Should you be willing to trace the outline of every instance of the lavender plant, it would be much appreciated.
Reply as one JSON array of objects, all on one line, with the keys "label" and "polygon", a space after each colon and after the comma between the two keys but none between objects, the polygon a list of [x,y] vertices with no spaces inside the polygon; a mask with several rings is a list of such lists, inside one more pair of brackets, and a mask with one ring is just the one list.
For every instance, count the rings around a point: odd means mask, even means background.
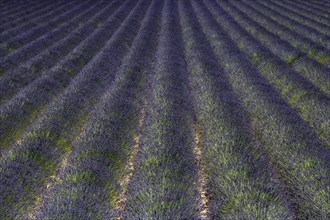
[{"label": "lavender plant", "polygon": [[201,16],[198,9],[194,12],[189,2],[181,2],[180,6],[181,24],[186,48],[185,52],[190,74],[191,89],[194,97],[198,128],[201,134],[202,164],[205,170],[204,181],[206,182],[205,193],[208,200],[204,218],[215,219],[293,219],[294,215],[289,208],[291,200],[285,195],[284,188],[275,174],[276,172],[267,159],[267,154],[261,145],[254,139],[247,115],[233,91],[232,87],[220,64],[196,17]]},{"label": "lavender plant", "polygon": [[[222,20],[226,25],[223,26],[233,40],[235,40],[236,44],[258,69],[263,75],[281,94],[293,108],[297,109],[301,117],[309,123],[309,125],[313,127],[318,134],[321,140],[328,145],[329,143],[327,138],[329,134],[324,125],[329,123],[328,116],[330,111],[329,104],[329,97],[314,86],[300,75],[288,68],[287,64],[279,59],[267,48],[263,46],[251,36],[232,18],[228,18]],[[228,14],[225,10],[217,6],[223,13]],[[218,22],[220,18],[219,13],[216,14]],[[229,32],[228,25],[229,23],[232,27]],[[224,5],[220,2],[218,3],[222,5]]]},{"label": "lavender plant", "polygon": [[330,49],[330,45],[329,36],[326,35],[318,32],[316,30],[306,26],[290,18],[271,8],[267,7],[263,2],[255,1],[250,1],[249,4],[254,5],[259,8],[265,11],[269,14],[269,17],[271,17],[275,19],[280,23],[284,25],[302,35],[312,40],[312,41],[321,45],[328,49]]},{"label": "lavender plant", "polygon": [[197,212],[198,208],[197,186],[197,169],[196,162],[193,155],[192,140],[192,128],[191,124],[192,120],[190,97],[186,82],[187,77],[183,55],[182,41],[179,26],[179,15],[176,1],[171,0],[165,2],[162,14],[161,28],[156,56],[156,63],[154,64],[152,73],[148,82],[148,97],[146,111],[145,125],[142,130],[140,151],[137,157],[134,174],[128,188],[126,211],[122,219],[194,219],[198,218]]},{"label": "lavender plant", "polygon": [[[70,52],[77,50],[82,42],[93,34],[95,35],[95,31],[98,27],[94,24],[95,20],[102,22],[108,18],[104,15],[110,16],[119,6],[119,1],[115,1],[105,7],[105,5],[98,5],[99,9],[103,7],[102,11],[91,18],[85,25],[78,27],[78,22],[76,25],[76,29],[70,31],[68,35],[50,47],[42,47],[36,50],[32,53],[37,53],[37,56],[33,57],[32,54],[26,51],[33,49],[36,45],[43,42],[47,44],[44,37],[38,42],[34,41],[31,45],[23,48],[19,53],[20,54],[10,57],[6,57],[9,59],[4,59],[2,63],[4,71],[4,75],[0,80],[0,85],[2,96],[0,98],[0,102],[7,100],[16,92],[21,88],[27,85],[37,78],[42,75],[52,67],[59,62],[63,61]],[[53,35],[49,35],[51,39],[47,40],[50,42],[54,41]],[[30,59],[23,63],[19,62],[23,59]],[[96,13],[98,10],[94,11],[92,7],[90,12]],[[85,16],[84,20],[88,18],[85,13],[81,16]],[[88,61],[86,60],[81,65]],[[6,67],[3,66],[7,63]]]},{"label": "lavender plant", "polygon": [[[128,18],[116,33],[106,47],[102,53],[95,57],[91,63],[82,71],[74,82],[70,84],[66,91],[53,102],[36,122],[33,123],[27,130],[21,142],[16,144],[13,149],[4,153],[1,159],[0,181],[2,186],[1,191],[1,214],[4,216],[20,217],[30,212],[33,204],[37,202],[44,187],[51,176],[54,175],[62,156],[71,151],[71,144],[74,140],[75,136],[79,134],[79,129],[88,115],[89,112],[98,101],[108,85],[113,81],[120,65],[121,61],[127,53],[133,40],[139,28],[141,20],[147,7],[146,2],[140,1]],[[37,173],[32,176],[27,174],[32,171]],[[95,74],[94,70],[95,68],[99,69]],[[15,175],[15,180],[9,177]]]},{"label": "lavender plant", "polygon": [[[236,21],[250,33],[252,37],[253,37],[269,49],[273,53],[279,57],[284,61],[292,66],[294,70],[303,75],[306,79],[310,81],[328,95],[330,95],[330,87],[329,89],[330,81],[329,76],[330,69],[310,58],[299,50],[288,43],[288,42],[281,39],[276,35],[270,32],[265,28],[249,18],[235,7],[230,6],[232,5],[225,4],[225,9],[234,17]],[[330,55],[330,51],[328,54]]]},{"label": "lavender plant", "polygon": [[[145,78],[149,73],[147,70],[151,63],[153,53],[156,45],[157,31],[160,28],[158,23],[161,6],[157,1],[153,1],[150,6],[144,19],[140,30],[132,46],[132,49],[122,65],[120,72],[117,76],[114,83],[103,96],[100,102],[91,113],[89,122],[84,131],[73,146],[73,150],[70,154],[68,160],[71,166],[59,173],[60,177],[58,183],[46,198],[45,203],[39,214],[40,218],[54,218],[58,219],[73,218],[83,218],[87,216],[92,216],[96,218],[113,219],[118,218],[124,212],[122,203],[125,195],[127,165],[131,156],[139,132],[139,118],[143,117],[143,108],[145,108],[143,87]],[[84,194],[83,198],[74,195]],[[151,45],[148,40],[153,40]]]},{"label": "lavender plant", "polygon": [[7,55],[12,53],[21,47],[41,36],[50,30],[57,27],[73,17],[83,11],[87,8],[91,6],[92,2],[91,1],[79,4],[76,4],[76,2],[72,2],[63,10],[63,14],[59,15],[46,23],[47,24],[42,24],[27,31],[23,33],[20,29],[12,35],[0,35],[0,39],[2,43],[0,46],[3,50],[7,50],[8,54]]},{"label": "lavender plant", "polygon": [[[291,209],[297,218],[327,218],[329,211],[327,203],[329,196],[329,175],[328,177],[329,167],[327,149],[318,139],[316,135],[291,107],[285,102],[281,96],[260,74],[251,64],[248,60],[238,49],[226,33],[231,34],[233,27],[226,22],[230,17],[213,1],[206,1],[207,11],[205,6],[197,1],[193,1],[193,7],[201,11],[200,20],[204,31],[208,32],[207,36],[224,68],[226,74],[235,92],[240,98],[244,107],[248,113],[256,135],[256,137],[265,148],[268,154],[272,165],[277,171],[278,178],[285,184],[292,203]],[[209,12],[216,17],[211,17]]]},{"label": "lavender plant", "polygon": [[271,7],[272,8],[279,11],[289,17],[296,21],[309,27],[315,29],[321,33],[328,35],[330,34],[330,28],[328,25],[328,23],[324,24],[320,22],[316,21],[311,18],[311,16],[307,16],[300,14],[296,12],[296,8],[292,9],[289,4],[287,4],[284,6],[278,1],[271,1],[272,4]]},{"label": "lavender plant", "polygon": [[86,39],[64,59],[53,68],[45,73],[44,75],[31,83],[14,97],[9,101],[0,107],[2,126],[3,131],[0,136],[2,137],[1,146],[3,148],[7,148],[11,147],[12,143],[18,139],[21,134],[26,128],[44,109],[48,103],[64,90],[64,89],[76,76],[92,59],[104,47],[121,23],[126,17],[130,10],[133,6],[132,1],[128,1],[119,8],[117,12],[110,16],[101,28]]}]

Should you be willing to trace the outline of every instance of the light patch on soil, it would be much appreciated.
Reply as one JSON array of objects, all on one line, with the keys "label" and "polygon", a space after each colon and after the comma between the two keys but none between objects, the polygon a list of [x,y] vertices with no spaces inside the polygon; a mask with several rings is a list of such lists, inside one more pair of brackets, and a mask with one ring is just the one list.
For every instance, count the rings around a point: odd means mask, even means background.
[{"label": "light patch on soil", "polygon": [[146,110],[146,99],[144,99],[143,104],[143,105],[139,119],[138,133],[134,139],[134,145],[133,145],[131,153],[129,157],[128,162],[125,168],[126,171],[121,183],[122,190],[119,196],[118,202],[116,207],[120,212],[119,216],[117,216],[116,220],[122,220],[123,216],[122,215],[126,207],[127,197],[127,191],[128,193],[127,187],[133,176],[135,168],[134,167],[135,161],[139,150],[142,133],[141,131],[145,120]]},{"label": "light patch on soil", "polygon": [[205,166],[203,162],[202,153],[201,132],[199,128],[195,123],[194,125],[194,147],[193,152],[198,163],[198,189],[201,199],[201,207],[200,212],[199,214],[201,219],[204,220],[209,219],[208,215],[209,211],[208,206],[208,199],[206,190],[207,186],[207,176],[204,168]]}]

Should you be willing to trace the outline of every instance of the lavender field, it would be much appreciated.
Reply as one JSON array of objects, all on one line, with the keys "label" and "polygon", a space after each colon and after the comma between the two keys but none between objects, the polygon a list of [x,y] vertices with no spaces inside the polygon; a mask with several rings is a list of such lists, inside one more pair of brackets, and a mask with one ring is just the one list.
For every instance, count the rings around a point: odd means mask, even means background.
[{"label": "lavender field", "polygon": [[102,0],[0,0],[0,220],[25,219],[65,220],[72,219],[100,219],[109,220],[164,219],[285,220],[330,220],[330,2],[325,0]]}]

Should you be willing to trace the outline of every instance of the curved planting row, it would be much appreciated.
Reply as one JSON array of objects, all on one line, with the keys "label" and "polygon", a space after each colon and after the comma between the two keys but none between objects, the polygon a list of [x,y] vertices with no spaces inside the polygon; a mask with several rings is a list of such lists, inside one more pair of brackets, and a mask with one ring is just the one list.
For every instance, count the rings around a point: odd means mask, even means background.
[{"label": "curved planting row", "polygon": [[[14,97],[0,108],[1,116],[1,120],[2,124],[1,128],[1,147],[6,149],[10,147],[18,138],[28,125],[42,112],[44,107],[60,93],[64,88],[70,84],[71,80],[75,78],[78,73],[88,64],[97,53],[108,43],[112,35],[120,25],[134,5],[129,1],[124,4],[109,18],[107,20],[101,28],[90,36],[83,42],[55,67],[48,71],[41,77],[31,83]],[[112,5],[113,9],[119,7],[115,5]]]},{"label": "curved planting row", "polygon": [[[33,14],[33,17],[28,19],[27,21],[23,20],[18,20],[18,25],[14,27],[11,27],[9,23],[8,26],[4,26],[5,30],[5,31],[0,34],[0,39],[3,41],[1,45],[3,46],[4,42],[13,38],[14,37],[19,37],[19,35],[27,31],[30,31],[39,27],[43,25],[47,22],[50,21],[57,16],[60,16],[57,14],[63,12],[66,8],[68,11],[68,6],[72,6],[75,2],[71,2],[62,3],[64,2],[59,2],[54,4],[50,4],[50,7],[47,7],[45,13],[39,14]],[[13,52],[13,49],[7,48],[9,52]]]},{"label": "curved planting row", "polygon": [[28,21],[34,17],[40,15],[38,16],[45,14],[46,11],[47,13],[47,9],[50,9],[52,5],[54,5],[60,2],[55,1],[50,2],[44,1],[43,3],[37,2],[34,6],[30,3],[24,7],[28,9],[26,9],[18,8],[17,13],[9,12],[5,16],[5,13],[3,13],[3,20],[0,25],[0,33],[1,33],[6,30],[22,24],[24,21]]},{"label": "curved planting row", "polygon": [[257,9],[265,13],[271,18],[272,18],[281,24],[296,32],[318,44],[328,49],[330,49],[330,41],[329,36],[326,35],[318,32],[316,30],[301,24],[298,22],[288,17],[283,15],[277,11],[276,11],[271,8],[267,7],[268,6],[262,3],[264,2],[254,1],[248,1],[247,3]]},{"label": "curved planting row", "polygon": [[[201,17],[199,24],[191,7],[190,3],[181,1],[180,5],[181,25],[184,38],[186,59],[188,63],[189,78],[195,103],[197,128],[201,134],[200,139],[202,151],[202,166],[205,171],[204,177],[206,184],[205,194],[208,200],[206,204],[207,208],[201,215],[201,219],[292,219],[293,214],[289,209],[292,201],[289,196],[285,195],[284,188],[275,176],[275,170],[269,165],[262,147],[257,145],[253,138],[247,117],[234,93],[228,80],[206,36],[214,33],[207,31],[203,33],[201,25],[208,27],[209,22],[202,9],[195,7],[196,15]],[[219,60],[228,59],[222,56]]]},{"label": "curved planting row", "polygon": [[[117,8],[119,5],[119,1],[114,1],[102,9],[102,11],[91,17],[89,21],[82,26],[80,26],[72,32],[71,32],[64,38],[48,48],[26,62],[17,66],[17,67],[7,71],[3,71],[4,76],[0,80],[0,90],[3,95],[0,99],[0,103],[9,98],[19,89],[27,85],[36,78],[55,65],[58,61],[63,62],[68,57],[72,60],[71,56],[81,48],[86,47],[86,42],[98,33],[101,25]],[[83,61],[79,65],[85,65],[88,61],[88,59],[84,59],[80,57]],[[90,50],[91,56],[93,56],[91,48]],[[99,44],[94,43],[96,48]],[[111,31],[107,32],[111,34]],[[72,71],[77,71],[72,69]]]},{"label": "curved planting row", "polygon": [[[235,3],[237,2],[231,1],[237,8],[245,13],[249,17],[260,24],[275,35],[278,36],[287,41],[296,48],[303,52],[307,54],[307,56],[312,57],[324,65],[330,68],[330,51],[327,49],[317,44],[310,40],[291,30],[285,26],[278,23],[275,20],[268,17],[267,14],[254,8],[243,1],[241,1],[239,5]],[[293,62],[298,59],[291,59],[287,61]],[[294,57],[297,58],[299,57]]]},{"label": "curved planting row", "polygon": [[[330,30],[328,25],[321,24],[312,20],[305,16],[297,15],[291,10],[285,8],[275,2],[271,2],[271,4],[270,4],[267,2],[259,2],[264,5],[268,8],[277,12],[285,16],[285,17],[297,22],[298,23],[308,28],[312,31],[319,34],[324,34],[329,37]],[[257,0],[258,2],[260,1],[258,0]]]},{"label": "curved planting row", "polygon": [[141,132],[140,151],[137,155],[133,176],[128,186],[126,210],[121,219],[197,219],[197,213],[199,206],[199,199],[196,185],[198,181],[196,161],[193,152],[193,146],[191,100],[187,84],[187,77],[183,52],[177,4],[177,1],[170,0],[165,2],[162,14],[161,30],[159,34],[159,40],[156,55],[156,61],[153,66],[153,72],[148,80],[148,88],[145,124]]},{"label": "curved planting row", "polygon": [[[327,9],[326,6],[323,5],[321,6],[317,4],[310,1],[296,0],[292,3],[296,3],[300,5],[301,7],[302,5],[307,6],[305,7],[312,10],[310,11],[312,11],[316,14],[320,14],[328,18],[330,17],[329,14],[329,12],[325,9]],[[330,7],[329,5],[328,7]]]},{"label": "curved planting row", "polygon": [[21,5],[19,4],[26,3],[25,1],[21,0],[20,2],[18,1],[14,1],[2,0],[0,3],[1,6],[6,7],[12,7],[16,4],[18,6],[19,6]]},{"label": "curved planting row", "polygon": [[330,7],[330,5],[327,0],[312,0],[310,1],[309,2],[309,3],[319,7],[326,8],[326,7]]},{"label": "curved planting row", "polygon": [[[48,181],[56,172],[62,157],[71,151],[71,145],[79,133],[89,116],[89,113],[97,103],[104,92],[113,81],[118,73],[121,63],[131,46],[132,41],[135,37],[140,25],[141,20],[148,6],[147,2],[140,1],[136,7],[131,11],[129,16],[125,21],[100,54],[94,58],[92,62],[86,67],[62,94],[55,101],[51,103],[47,109],[27,130],[21,141],[15,144],[13,149],[2,154],[0,170],[1,192],[2,197],[1,206],[3,218],[8,218],[8,216],[17,217],[30,214],[34,205],[40,202],[41,194]],[[17,176],[13,180],[11,176]],[[33,171],[33,175],[28,174]],[[95,67],[98,71],[94,72]]]},{"label": "curved planting row", "polygon": [[28,11],[36,5],[40,5],[40,2],[35,0],[36,1],[22,1],[21,3],[13,1],[8,1],[7,4],[5,2],[1,3],[0,8],[0,13],[6,17],[1,17],[1,20],[7,20],[6,16],[14,15],[20,13],[26,13],[26,11]]},{"label": "curved planting row", "polygon": [[219,9],[217,15],[219,16],[220,11],[228,16],[220,21],[224,22],[225,29],[241,50],[245,54],[264,76],[281,94],[293,108],[297,109],[303,119],[307,121],[315,130],[323,141],[329,144],[328,136],[330,131],[326,128],[329,123],[329,114],[330,110],[329,101],[329,97],[323,93],[299,74],[291,69],[288,63],[281,60],[270,51],[269,49],[262,45],[231,17],[227,13],[224,9],[228,10],[224,2],[217,2],[224,8],[216,7]]},{"label": "curved planting row", "polygon": [[[70,83],[71,79],[75,78],[82,69],[86,67],[86,64],[91,65],[89,61],[96,56],[103,47],[108,44],[112,35],[132,8],[132,2],[126,2],[114,15],[109,18],[108,22],[105,26],[103,31],[105,30],[109,31],[107,35],[103,34],[101,30],[88,38],[77,50],[72,52],[70,56],[62,62],[56,67],[50,70],[40,78],[29,85],[10,101],[1,107],[1,112],[2,130],[7,132],[2,132],[3,136],[2,141],[2,148],[8,148],[18,135],[17,133],[24,131],[25,126],[27,126],[26,120],[31,121],[42,108],[53,99]],[[90,50],[87,57],[83,52],[86,50]],[[81,58],[86,58],[86,63],[81,63]],[[98,44],[94,43],[95,40],[99,40]]]},{"label": "curved planting row", "polygon": [[41,16],[47,17],[47,15],[51,14],[51,11],[57,8],[60,8],[57,6],[63,4],[63,0],[62,2],[56,2],[56,1],[52,3],[54,4],[48,3],[46,8],[45,6],[44,8],[37,11],[26,16],[19,17],[15,19],[15,18],[12,19],[7,22],[1,23],[0,26],[0,34],[3,35],[4,33],[8,33],[7,34],[11,32],[16,33],[12,30],[18,29],[18,27],[25,28],[27,31],[27,27],[31,28],[35,26],[36,22],[38,21],[37,18],[41,19]]},{"label": "curved planting row", "polygon": [[[103,8],[109,3],[106,2],[102,2],[98,4],[93,4],[93,6],[79,14],[75,17],[61,26],[51,31],[49,31],[43,36],[20,48],[0,61],[0,66],[4,71],[4,75],[8,71],[20,64],[20,63],[32,58],[37,55],[38,55],[49,47],[66,37],[66,36],[71,34],[78,35],[80,34],[78,28],[83,24],[96,13]],[[47,66],[43,64],[43,68],[47,68]]]},{"label": "curved planting row", "polygon": [[312,0],[310,1],[321,6],[328,7],[330,7],[330,3],[326,0]]},{"label": "curved planting row", "polygon": [[[256,22],[252,20],[245,14],[234,6],[224,3],[225,8],[234,19],[236,21],[255,38],[269,49],[269,50],[291,66],[292,68],[314,84],[315,86],[319,88],[328,95],[330,95],[330,80],[329,75],[330,69],[310,58],[305,54],[291,45],[286,41],[283,40],[276,35],[270,32],[264,27],[260,25]],[[330,53],[326,54],[328,55],[330,59]]]},{"label": "curved planting row", "polygon": [[28,2],[22,0],[17,0],[13,1],[7,0],[2,0],[0,3],[0,4],[2,7],[0,11],[14,10],[15,8],[19,8],[23,6],[26,6],[27,4],[28,3],[32,4],[37,3],[37,0],[33,0]]},{"label": "curved planting row", "polygon": [[[325,25],[329,26],[330,20],[329,16],[326,16],[317,14],[317,13],[319,10],[318,9],[313,11],[312,9],[311,11],[311,7],[305,7],[305,5],[301,3],[294,3],[289,0],[284,0],[286,1],[278,1],[276,2],[282,5],[280,6],[287,7],[291,10],[292,10],[301,15],[304,15],[303,19],[304,18],[311,18],[317,21],[318,22],[322,23]],[[282,4],[283,3],[285,4]]]},{"label": "curved planting row", "polygon": [[[40,5],[40,2],[36,1],[24,2],[23,0],[21,3],[12,1],[8,1],[7,3],[5,2],[0,2],[0,13],[3,15],[7,16],[11,14],[15,14],[15,12],[24,13],[31,8],[35,7],[39,3]],[[7,20],[7,18],[5,17],[1,17],[0,20]]]},{"label": "curved planting row", "polygon": [[73,18],[81,13],[92,5],[93,1],[86,1],[76,5],[76,2],[71,2],[65,9],[61,9],[63,14],[57,16],[51,20],[44,20],[48,23],[37,26],[26,31],[20,29],[13,34],[9,34],[5,36],[0,36],[1,41],[3,42],[1,45],[1,50],[8,53],[5,56],[15,52],[18,49],[40,37],[51,30],[59,27],[65,25],[67,21]]},{"label": "curved planting row", "polygon": [[300,23],[315,29],[322,33],[329,35],[330,34],[330,30],[329,21],[325,22],[325,24],[311,19],[311,16],[307,16],[300,14],[296,12],[296,8],[295,6],[293,10],[287,3],[284,7],[283,5],[284,4],[278,1],[270,1],[275,10],[277,10],[289,17],[295,20]]},{"label": "curved planting row", "polygon": [[19,7],[23,5],[27,4],[27,2],[23,1],[19,2],[11,1],[4,1],[4,0],[0,2],[0,7],[1,5],[0,11],[2,11],[11,10],[15,8],[16,7],[14,6]]},{"label": "curved planting row", "polygon": [[326,219],[330,211],[328,206],[329,196],[329,177],[327,174],[330,168],[329,159],[330,155],[328,150],[318,139],[314,131],[302,120],[298,114],[281,96],[249,61],[242,53],[235,44],[233,40],[243,36],[237,36],[237,26],[219,5],[213,1],[206,0],[206,6],[197,1],[193,1],[193,5],[196,11],[200,10],[198,17],[202,23],[203,32],[210,32],[207,36],[231,84],[234,91],[241,101],[248,114],[255,133],[255,139],[264,146],[270,164],[276,172],[277,178],[286,186],[287,194],[291,199],[291,210],[294,214],[294,219]]},{"label": "curved planting row", "polygon": [[135,144],[139,149],[139,138],[145,115],[145,108],[143,87],[145,84],[146,76],[150,74],[149,69],[157,42],[157,31],[159,27],[158,23],[161,6],[158,1],[154,1],[150,6],[142,23],[141,28],[132,46],[132,50],[122,64],[121,69],[113,84],[103,96],[100,102],[91,113],[90,119],[84,131],[73,146],[73,150],[68,157],[69,166],[58,173],[58,181],[54,182],[54,186],[46,193],[45,202],[36,216],[42,218],[59,219],[84,218],[88,216],[99,219],[116,219],[121,218],[124,207],[124,198],[127,186],[127,163],[133,163],[130,158],[134,155]]},{"label": "curved planting row", "polygon": [[[70,79],[74,78],[80,70],[82,70],[85,66],[101,48],[105,45],[107,41],[115,31],[127,14],[130,8],[124,5],[118,11],[105,22],[104,26],[90,36],[84,41],[64,59],[53,68],[45,73],[44,75],[31,83],[24,89],[20,92],[12,99],[2,106],[0,111],[2,116],[1,120],[3,124],[2,129],[4,135],[1,144],[3,148],[9,147],[11,144],[25,128],[37,115],[49,101],[53,99],[58,93],[70,83]],[[113,5],[112,9],[113,9],[119,6]],[[30,77],[28,73],[26,77]],[[28,78],[23,81],[30,80]]]}]

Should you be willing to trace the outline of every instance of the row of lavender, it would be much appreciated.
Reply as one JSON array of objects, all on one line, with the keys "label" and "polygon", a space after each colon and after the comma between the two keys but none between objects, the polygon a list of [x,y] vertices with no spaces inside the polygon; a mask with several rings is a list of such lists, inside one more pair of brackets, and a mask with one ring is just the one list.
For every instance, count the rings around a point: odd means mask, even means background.
[{"label": "row of lavender", "polygon": [[[293,108],[299,112],[301,117],[313,127],[322,141],[328,145],[330,144],[328,138],[330,134],[328,129],[329,125],[329,114],[330,110],[329,87],[330,81],[328,68],[314,63],[314,71],[313,68],[313,61],[306,57],[297,60],[292,63],[285,62],[280,56],[276,56],[276,47],[271,47],[271,44],[281,47],[281,40],[273,38],[273,42],[264,37],[267,31],[263,29],[254,32],[249,30],[249,24],[242,21],[240,13],[225,2],[221,4],[224,13],[228,14],[232,18],[228,24],[238,28],[229,30],[238,47],[242,49],[242,53],[246,54],[252,62],[266,78],[281,94]],[[323,82],[323,87],[318,83],[311,83],[319,80],[320,78]],[[282,46],[281,52],[292,52],[287,50]],[[288,48],[290,45],[285,42]],[[320,91],[320,87],[325,89]],[[305,63],[310,64],[305,66]],[[275,40],[280,43],[274,42]],[[313,78],[316,80],[311,80]],[[319,87],[315,85],[320,85]]]},{"label": "row of lavender", "polygon": [[[97,4],[71,21],[66,23],[65,31],[61,28],[56,28],[55,30],[48,33],[19,49],[12,54],[5,57],[0,64],[4,70],[4,75],[1,79],[1,86],[4,97],[1,101],[6,97],[8,98],[20,88],[28,84],[47,70],[53,66],[70,52],[86,38],[98,28],[93,23],[93,19],[105,19],[106,15],[116,8],[115,5],[109,5],[110,10],[104,10],[99,13],[98,12],[105,7],[105,4]],[[85,21],[92,16],[91,20],[84,25],[79,27],[77,21]]]},{"label": "row of lavender", "polygon": [[[20,66],[11,71],[5,76],[1,78],[1,87],[4,100],[8,99],[21,88],[25,86],[43,73],[43,70],[55,65],[57,60],[62,56],[61,49],[63,49],[64,54],[72,49],[75,44],[81,42],[84,36],[95,30],[87,25],[86,29],[81,28],[80,30],[69,36],[59,43],[48,49],[42,53],[26,62],[22,67]],[[294,69],[300,71],[308,79],[320,88],[327,94],[329,93],[328,88],[329,81],[327,76],[328,68],[318,64],[314,61],[308,58],[304,58],[304,55],[298,50],[290,47],[287,42],[282,42],[271,35],[263,40],[264,35],[257,35],[260,40],[268,46],[270,46],[273,52],[284,60],[294,65]],[[4,60],[3,64],[9,65],[8,60],[17,60],[17,57],[23,57],[16,54],[15,52],[15,56],[9,56],[9,58]],[[74,68],[65,68],[70,74],[74,75],[76,72]],[[259,33],[264,33],[263,29],[259,30],[252,26],[252,31],[254,34],[256,29]],[[79,58],[82,65],[88,61],[81,58]],[[281,42],[273,45],[273,40]],[[308,51],[315,53],[315,46],[314,48]],[[323,121],[317,123],[324,127]],[[27,54],[23,50],[20,54]],[[83,37],[82,37],[77,37],[78,34]],[[326,49],[325,51],[326,55],[328,54]],[[13,65],[18,63],[13,62]],[[259,54],[252,54],[257,56]],[[86,16],[86,13],[82,14]],[[78,42],[74,42],[75,39]],[[89,29],[89,31],[85,31]]]},{"label": "row of lavender", "polygon": [[[89,23],[86,24],[89,30],[86,36],[82,34],[77,36],[73,33],[74,38],[78,40],[77,44],[71,41],[64,42],[60,42],[56,49],[63,48],[67,48],[69,44],[75,46],[67,55],[63,54],[58,63],[54,62],[54,57],[49,57],[44,54],[35,60],[43,66],[47,64],[44,58],[53,63],[54,67],[41,72],[35,72],[32,68],[26,67],[26,75],[17,70],[11,75],[5,76],[0,79],[2,98],[3,103],[0,111],[1,113],[2,135],[6,133],[6,138],[2,136],[1,147],[6,148],[10,146],[21,134],[26,128],[44,109],[49,103],[53,100],[70,84],[71,80],[75,78],[79,72],[85,68],[93,58],[106,44],[127,15],[130,9],[124,6],[118,8],[121,4],[117,1],[115,1],[98,14],[96,16],[99,22],[103,23],[102,27],[97,28]],[[19,84],[15,86],[13,85],[9,86],[11,79],[16,79]],[[10,100],[9,95],[15,91],[19,91]],[[55,53],[49,50],[49,56]],[[34,59],[30,60],[33,64]]]},{"label": "row of lavender", "polygon": [[[75,7],[76,13],[72,21],[54,27],[52,33],[60,33],[61,27],[70,28],[67,33],[59,36],[60,41],[54,43],[47,33],[39,35],[45,40],[38,41],[38,30],[36,40],[27,41],[15,52],[5,55],[3,65],[8,65],[7,59],[17,64],[5,67],[6,71],[0,79],[1,86],[0,133],[1,154],[0,163],[0,216],[4,219],[22,218],[33,219],[183,219],[214,219],[325,219],[329,217],[330,182],[329,175],[329,117],[328,64],[317,58],[328,54],[327,33],[322,33],[324,41],[316,41],[290,27],[297,24],[311,31],[307,24],[302,26],[295,19],[304,19],[295,13],[289,26],[266,15],[271,14],[280,17],[285,15],[273,13],[282,4],[265,8],[263,2],[211,1],[189,1],[128,0],[124,1],[89,3]],[[25,56],[24,48],[42,42],[35,57]],[[44,70],[31,70],[32,65],[43,65]],[[41,9],[37,0],[34,13]],[[24,71],[15,65],[25,64]],[[82,19],[88,23],[76,26]],[[17,83],[7,87],[13,80]]]},{"label": "row of lavender", "polygon": [[[21,141],[16,142],[12,148],[3,151],[1,161],[1,196],[1,209],[7,211],[2,214],[19,218],[23,215],[33,210],[33,206],[37,203],[48,181],[55,175],[60,163],[64,156],[72,151],[72,144],[78,136],[87,122],[91,111],[101,98],[103,94],[112,83],[118,74],[121,62],[129,50],[147,6],[146,2],[141,1],[136,7],[137,1],[127,1],[115,12],[117,13],[114,17],[121,15],[123,23],[118,22],[119,29],[107,40],[105,45],[77,75],[67,88],[50,103],[42,114],[38,115],[38,119],[31,124],[25,131]],[[47,95],[47,92],[39,91],[38,94]],[[54,80],[50,82],[55,85],[58,84]],[[129,17],[123,19],[128,13]]]},{"label": "row of lavender", "polygon": [[[56,3],[63,3],[63,1],[42,1],[44,2],[36,1],[28,1],[30,2],[23,1],[22,4],[18,4],[18,3],[14,1],[10,1],[13,3],[11,8],[9,5],[5,6],[3,5],[0,10],[3,16],[1,18],[1,32],[17,25],[20,25],[23,20],[24,23],[24,21],[29,19],[36,15],[42,15],[43,13],[51,11],[51,7]],[[20,19],[21,22],[16,22]],[[53,4],[50,3],[53,2]]]},{"label": "row of lavender", "polygon": [[[272,78],[277,78],[284,72],[280,65],[273,68],[278,74],[258,67],[275,64],[276,57],[269,52],[249,35],[244,29],[235,22],[234,17],[230,16],[219,4],[225,8],[225,2],[205,1],[206,7],[202,4],[197,5],[201,14],[205,16],[205,22],[202,26],[209,40],[218,56],[218,61],[223,61],[222,65],[237,96],[241,97],[241,102],[249,115],[252,127],[257,139],[263,147],[269,162],[279,181],[283,184],[286,191],[285,195],[290,195],[287,199],[291,212],[303,218],[326,218],[329,212],[327,202],[329,198],[329,178],[326,174],[329,170],[327,147],[320,142],[314,130],[303,121],[298,113],[282,96],[276,89],[281,88],[272,83]],[[249,56],[249,52],[262,54],[257,63]],[[298,81],[300,76],[296,74],[295,80],[292,79],[292,83],[300,82],[300,86],[304,85],[303,80]],[[322,176],[320,182],[308,182],[314,179],[313,175]],[[315,113],[313,117],[317,119],[321,116]],[[328,113],[325,108],[320,108]],[[292,73],[286,75],[292,77]]]},{"label": "row of lavender", "polygon": [[8,55],[14,52],[19,48],[39,37],[45,34],[54,28],[58,27],[60,25],[65,25],[67,20],[72,18],[76,15],[84,11],[87,7],[91,6],[92,2],[81,4],[74,4],[78,2],[70,2],[60,5],[55,5],[53,9],[47,15],[42,15],[40,19],[36,20],[29,20],[27,23],[23,22],[19,25],[15,27],[11,28],[6,28],[6,30],[0,34],[1,44],[1,57]]}]

